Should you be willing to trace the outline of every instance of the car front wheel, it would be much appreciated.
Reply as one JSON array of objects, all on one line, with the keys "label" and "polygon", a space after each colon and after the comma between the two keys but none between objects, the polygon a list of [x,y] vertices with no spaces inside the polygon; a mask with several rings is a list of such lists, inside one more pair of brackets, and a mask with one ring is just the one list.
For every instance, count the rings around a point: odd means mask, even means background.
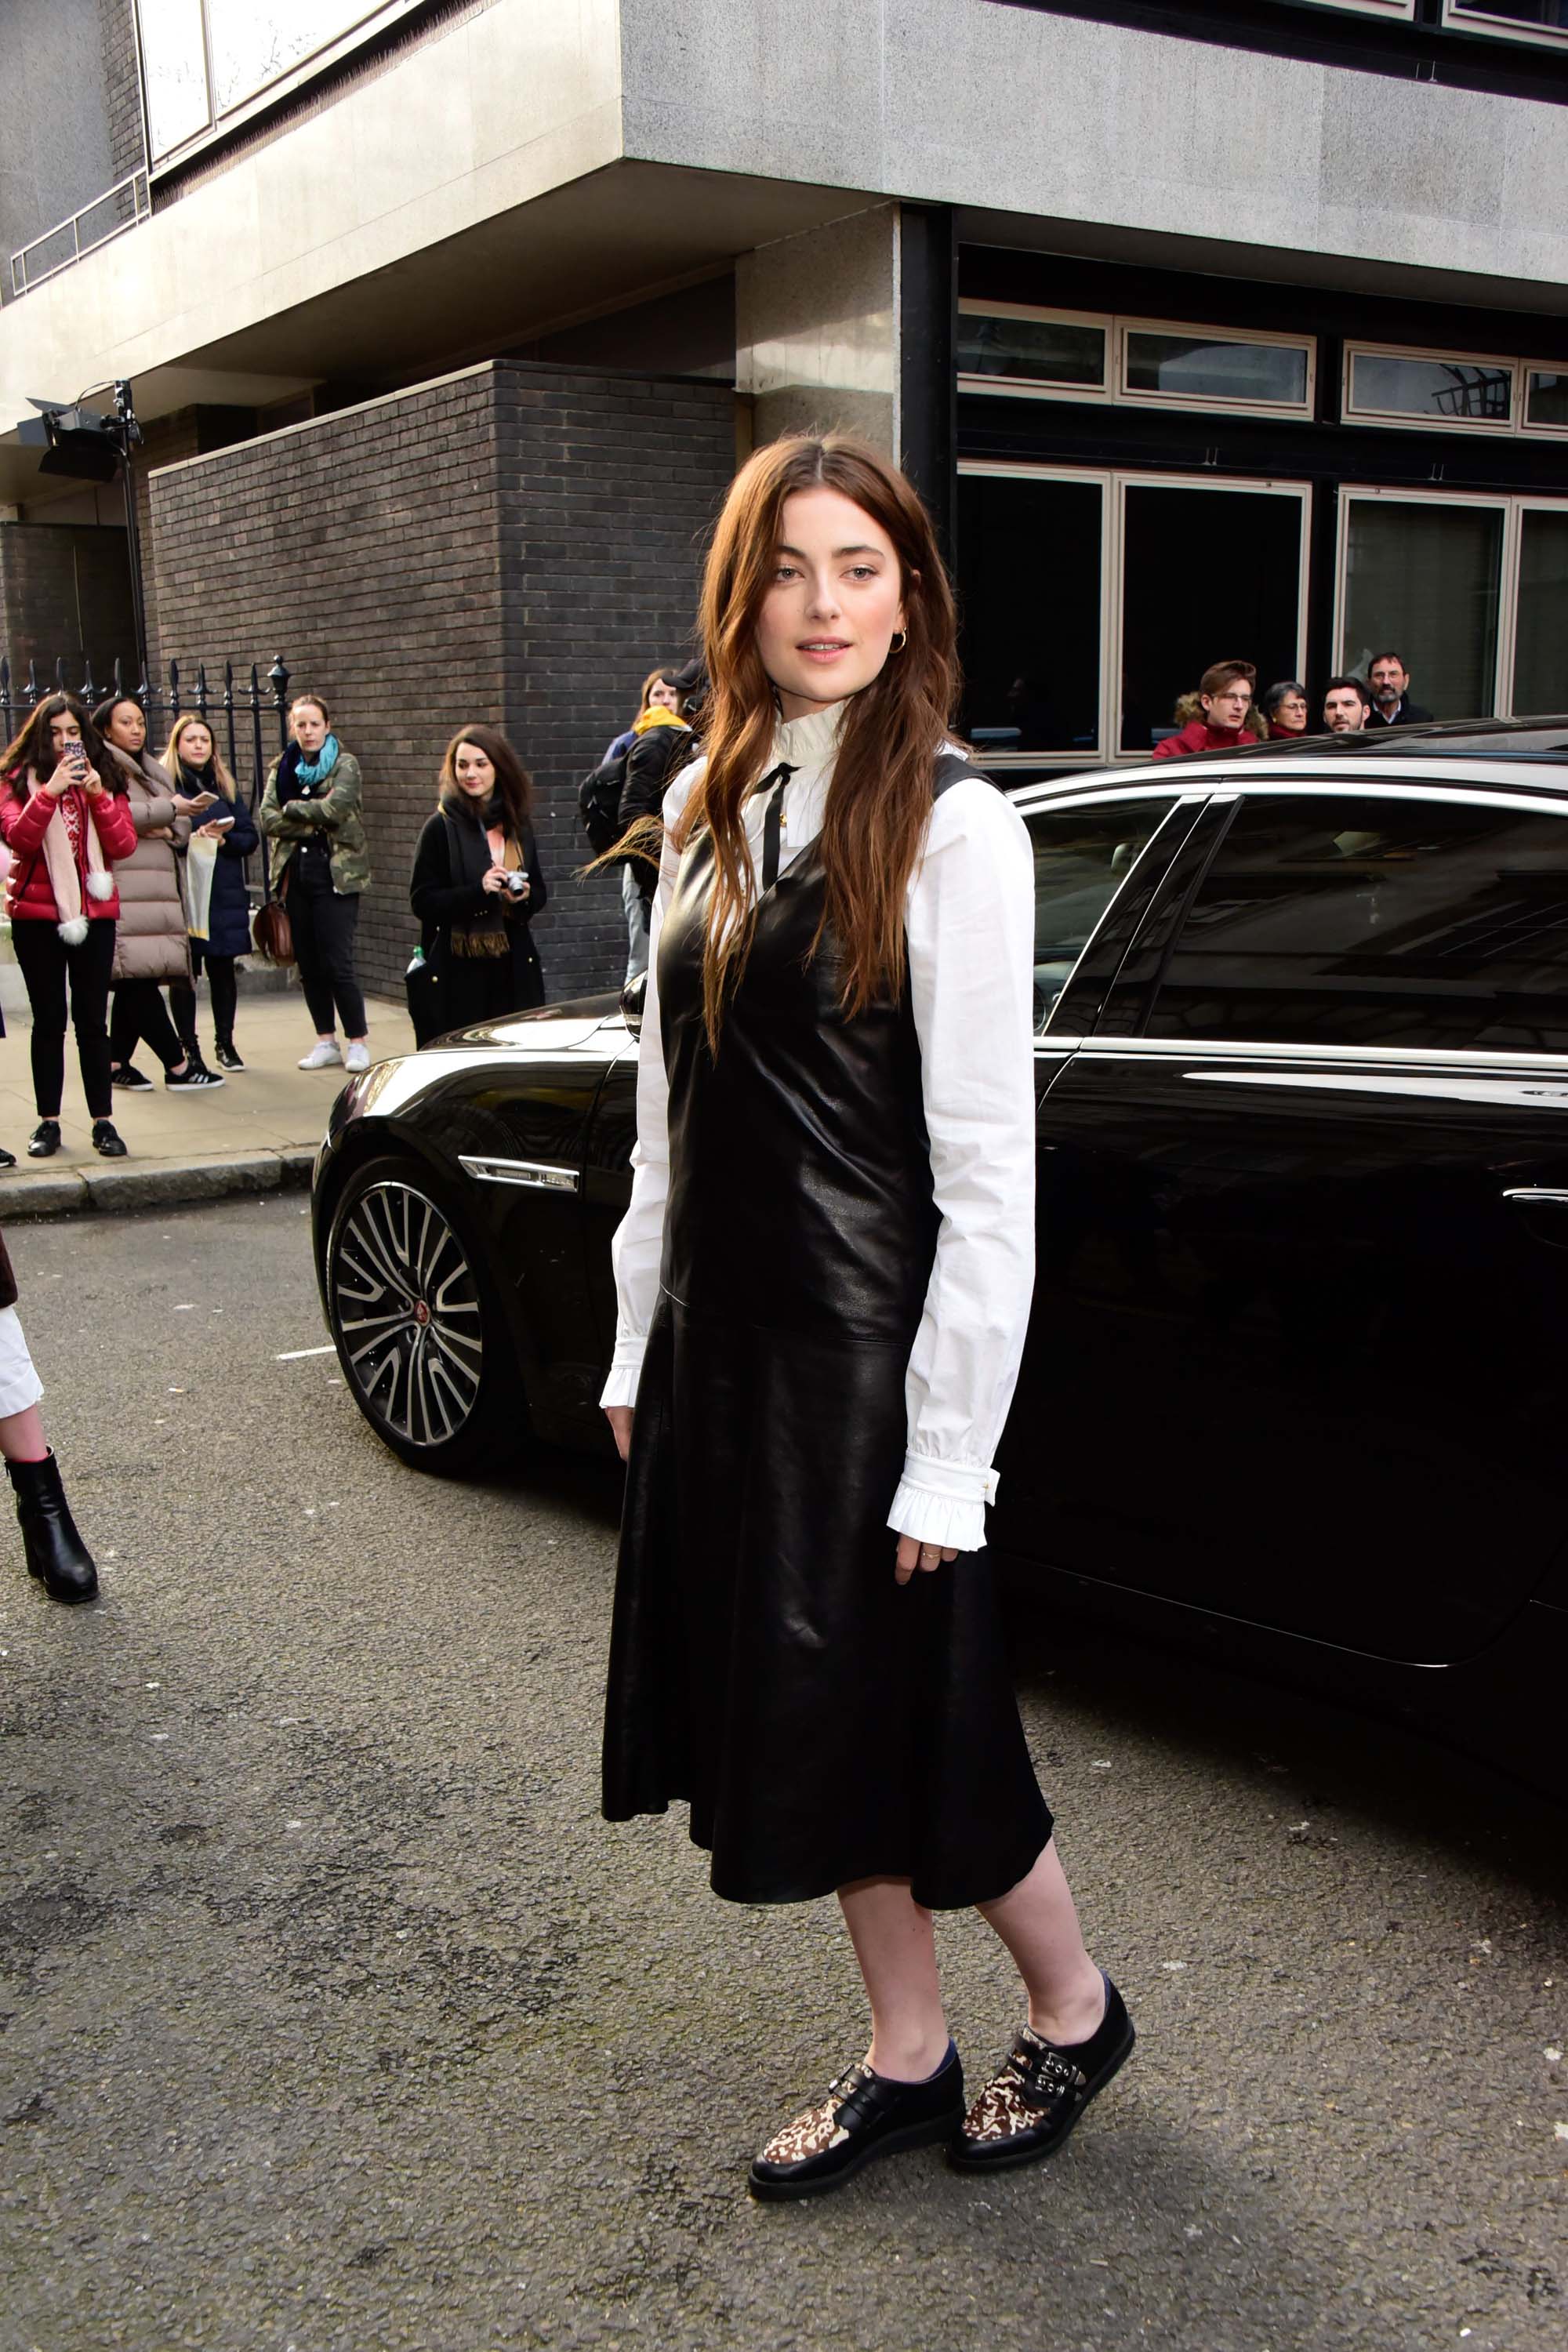
[{"label": "car front wheel", "polygon": [[406,1463],[438,1473],[468,1467],[487,1447],[522,1429],[523,1412],[515,1360],[466,1217],[437,1179],[404,1161],[380,1158],[350,1175],[332,1219],[327,1253],[326,1294],[330,1327],[346,1379],[362,1412],[380,1438]]}]

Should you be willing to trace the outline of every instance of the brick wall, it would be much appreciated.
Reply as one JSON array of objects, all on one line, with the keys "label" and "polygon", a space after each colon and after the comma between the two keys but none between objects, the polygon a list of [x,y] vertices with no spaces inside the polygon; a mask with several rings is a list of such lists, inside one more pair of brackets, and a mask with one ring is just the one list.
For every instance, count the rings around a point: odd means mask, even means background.
[{"label": "brick wall", "polygon": [[548,945],[540,938],[550,993],[563,997],[619,984],[626,940],[617,874],[580,881],[574,873],[589,854],[576,810],[576,782],[636,714],[637,688],[656,663],[685,660],[691,648],[703,540],[734,468],[734,402],[730,387],[538,366],[510,367],[499,373],[500,493],[506,596],[505,678],[510,727],[541,793],[541,843],[559,912]]},{"label": "brick wall", "polygon": [[405,884],[447,740],[465,719],[502,723],[536,776],[541,844],[553,895],[538,933],[549,992],[557,998],[615,984],[625,959],[617,879],[574,880],[587,852],[575,815],[575,781],[631,716],[642,675],[689,642],[702,533],[733,467],[732,400],[728,389],[548,367],[489,365],[152,475],[150,542],[158,659],[266,664],[281,648],[298,687],[319,687],[363,769],[374,882],[361,918],[361,974],[374,990],[397,992],[415,934]]},{"label": "brick wall", "polygon": [[114,183],[144,167],[146,159],[140,83],[132,0],[99,0],[108,135]]},{"label": "brick wall", "polygon": [[0,649],[11,661],[14,688],[25,682],[28,660],[37,661],[40,681],[52,684],[55,662],[64,656],[69,683],[79,685],[85,659],[98,686],[108,688],[117,657],[128,680],[134,680],[138,669],[124,531],[106,527],[23,522],[0,526]]}]

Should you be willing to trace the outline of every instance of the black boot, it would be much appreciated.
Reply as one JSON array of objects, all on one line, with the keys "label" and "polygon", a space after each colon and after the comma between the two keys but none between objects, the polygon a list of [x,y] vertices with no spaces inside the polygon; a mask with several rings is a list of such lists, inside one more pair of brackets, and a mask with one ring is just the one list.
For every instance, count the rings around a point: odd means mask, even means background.
[{"label": "black boot", "polygon": [[52,1450],[44,1461],[5,1464],[14,1490],[29,1572],[41,1580],[51,1598],[63,1602],[87,1601],[96,1598],[99,1589],[96,1567],[74,1524],[63,1487],[58,1461]]}]

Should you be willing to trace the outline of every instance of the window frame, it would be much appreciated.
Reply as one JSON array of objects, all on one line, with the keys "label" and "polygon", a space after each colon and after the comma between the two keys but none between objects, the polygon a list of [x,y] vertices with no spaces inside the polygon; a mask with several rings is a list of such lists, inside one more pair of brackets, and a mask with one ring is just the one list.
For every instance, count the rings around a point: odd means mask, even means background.
[{"label": "window frame", "polygon": [[[1538,357],[1455,351],[1449,348],[1399,345],[1347,338],[1341,358],[1340,414],[1342,424],[1360,429],[1406,430],[1533,439],[1568,439],[1568,425],[1532,424],[1527,420],[1531,375],[1548,373],[1568,376],[1568,355],[1558,362]],[[1508,371],[1510,380],[1510,415],[1507,421],[1417,416],[1402,412],[1352,407],[1352,362],[1361,355],[1479,366]]]},{"label": "window frame", "polygon": [[[1521,412],[1521,363],[1517,357],[1444,349],[1405,346],[1347,338],[1342,352],[1340,409],[1343,424],[1379,430],[1395,429],[1508,436],[1519,433]],[[1507,371],[1510,386],[1510,413],[1508,420],[1423,417],[1399,411],[1356,408],[1352,404],[1353,361],[1359,356],[1394,358],[1441,364],[1465,364]]]},{"label": "window frame", "polygon": [[[1568,1047],[1558,1053],[1533,1048],[1386,1045],[1269,1039],[1151,1036],[1146,1029],[1161,992],[1155,985],[1136,1032],[1096,1029],[1079,1046],[1113,1058],[1139,1058],[1147,1055],[1217,1056],[1242,1063],[1281,1062],[1381,1067],[1407,1064],[1425,1068],[1479,1065],[1488,1071],[1560,1074],[1568,1067]],[[1213,795],[1232,802],[1231,817],[1215,835],[1190,894],[1195,894],[1247,802],[1310,797],[1356,802],[1384,798],[1404,804],[1436,802],[1533,816],[1551,816],[1568,826],[1568,787],[1561,794],[1444,782],[1439,778],[1317,773],[1310,770],[1237,781],[1237,788]],[[1164,909],[1163,885],[1146,910],[1127,950],[1131,960],[1147,926]],[[1184,911],[1171,944],[1173,953],[1186,930],[1190,907]],[[1109,992],[1100,1018],[1110,1013],[1119,982]]]},{"label": "window frame", "polygon": [[137,87],[149,182],[184,169],[195,156],[212,147],[353,52],[355,48],[427,4],[426,0],[363,0],[353,24],[323,37],[317,46],[277,77],[220,113],[215,104],[213,54],[207,0],[198,0],[203,36],[202,73],[207,98],[206,123],[163,152],[153,155],[146,68],[146,45],[142,26],[142,0],[136,0],[132,14],[137,71]]},{"label": "window frame", "polygon": [[1058,770],[1147,765],[1153,748],[1123,751],[1120,747],[1126,492],[1137,488],[1198,489],[1214,495],[1258,493],[1296,497],[1301,508],[1297,595],[1298,610],[1296,675],[1301,675],[1306,657],[1314,485],[1293,478],[1238,477],[1036,463],[1019,459],[963,458],[957,466],[958,477],[1068,482],[1098,486],[1101,492],[1100,691],[1097,745],[1090,751],[1043,748],[983,752],[986,767],[1003,771],[1049,765]]},{"label": "window frame", "polygon": [[[1097,388],[1053,383],[1048,380],[982,374],[959,370],[955,380],[960,394],[1121,405],[1181,413],[1224,415],[1311,421],[1315,415],[1319,339],[1314,335],[1212,326],[1200,322],[1095,313],[964,296],[958,302],[960,317],[990,316],[1100,329],[1105,336],[1105,384]],[[1300,403],[1217,398],[1132,389],[1128,385],[1129,338],[1137,333],[1175,334],[1247,348],[1260,345],[1302,352],[1306,360],[1306,388]]]},{"label": "window frame", "polygon": [[1486,38],[1504,39],[1556,48],[1568,48],[1568,27],[1514,26],[1470,14],[1463,0],[1443,0],[1442,29]]},{"label": "window frame", "polygon": [[1416,0],[1306,0],[1306,4],[1331,13],[1364,13],[1398,21],[1414,21]]},{"label": "window frame", "polygon": [[1568,514],[1568,495],[1555,497],[1542,492],[1488,493],[1343,482],[1339,485],[1334,583],[1332,642],[1337,651],[1336,670],[1343,672],[1350,653],[1345,642],[1351,504],[1359,499],[1396,504],[1477,507],[1502,511],[1504,521],[1500,553],[1500,602],[1491,711],[1474,716],[1516,717],[1513,706],[1514,663],[1516,651],[1523,513],[1531,509]]},{"label": "window frame", "polygon": [[1526,358],[1521,362],[1520,432],[1524,437],[1568,440],[1568,421],[1559,425],[1531,424],[1527,420],[1531,376],[1539,373],[1551,373],[1568,377],[1568,360],[1557,366]]},{"label": "window frame", "polygon": [[1036,378],[1001,376],[959,371],[956,378],[958,391],[1023,398],[1108,404],[1113,399],[1114,366],[1112,320],[1105,314],[962,296],[957,306],[960,317],[985,316],[1097,329],[1101,332],[1104,360],[1104,381],[1100,386],[1070,385]]},{"label": "window frame", "polygon": [[[1096,944],[1131,887],[1139,870],[1178,810],[1191,808],[1194,819],[1206,803],[1206,794],[1173,781],[1155,778],[1085,792],[1060,791],[1049,785],[1021,789],[1009,796],[1026,830],[1036,819],[1159,803],[1162,814],[1128,869],[1116,882],[1082,943],[1041,1026],[1033,1032],[1037,1049],[1060,1045],[1066,1032],[1053,1033],[1052,1024]],[[1156,898],[1169,863],[1168,857],[1152,889]],[[1036,919],[1038,922],[1038,884],[1035,893]],[[1166,844],[1169,853],[1180,845]]]}]

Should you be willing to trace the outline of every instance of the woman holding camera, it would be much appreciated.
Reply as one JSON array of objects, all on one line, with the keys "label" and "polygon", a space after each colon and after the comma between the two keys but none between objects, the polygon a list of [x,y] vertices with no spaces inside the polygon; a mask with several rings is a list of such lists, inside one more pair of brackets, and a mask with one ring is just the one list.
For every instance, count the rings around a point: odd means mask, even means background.
[{"label": "woman holding camera", "polygon": [[42,699],[0,760],[0,828],[12,855],[5,906],[32,1012],[31,1066],[39,1123],[28,1145],[29,1157],[50,1157],[60,1150],[68,990],[94,1147],[103,1157],[123,1157],[127,1149],[114,1129],[107,1015],[120,901],[111,866],[133,855],[138,841],[121,776],[77,697],[58,692]]},{"label": "woman holding camera", "polygon": [[443,761],[437,808],[424,827],[417,845],[410,887],[411,908],[420,922],[426,973],[424,1005],[416,1019],[421,1045],[438,1034],[490,1021],[542,1003],[545,988],[531,923],[546,904],[547,890],[531,824],[532,787],[515,751],[499,729],[476,723],[451,739]]}]

